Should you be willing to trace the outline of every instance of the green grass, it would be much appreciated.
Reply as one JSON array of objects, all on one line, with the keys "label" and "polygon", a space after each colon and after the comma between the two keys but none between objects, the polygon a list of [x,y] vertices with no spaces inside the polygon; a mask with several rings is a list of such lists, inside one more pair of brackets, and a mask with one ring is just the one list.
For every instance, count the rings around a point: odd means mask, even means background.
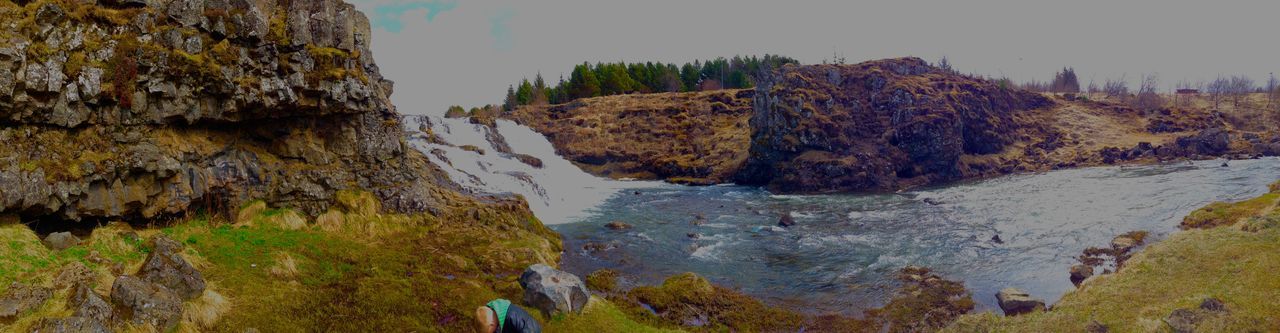
[{"label": "green grass", "polygon": [[1185,217],[1182,223],[1182,228],[1209,228],[1233,224],[1244,218],[1256,215],[1261,211],[1270,207],[1280,198],[1280,192],[1272,192],[1256,198],[1234,203],[1216,202],[1195,211]]},{"label": "green grass", "polygon": [[[1087,280],[1080,288],[1067,294],[1049,311],[1014,317],[1005,317],[990,313],[967,315],[945,331],[960,332],[1083,332],[1087,324],[1095,320],[1109,327],[1112,332],[1144,332],[1169,330],[1163,320],[1175,309],[1197,307],[1205,298],[1214,297],[1225,303],[1231,314],[1211,318],[1200,324],[1199,330],[1209,332],[1258,331],[1280,331],[1280,274],[1280,232],[1274,219],[1280,219],[1280,212],[1266,211],[1278,194],[1274,192],[1235,204],[1216,203],[1189,216],[1187,220],[1210,221],[1196,226],[1217,226],[1212,228],[1186,230],[1172,235],[1169,239],[1153,244],[1127,261],[1123,270]],[[1232,224],[1242,219],[1248,221],[1239,226]]]},{"label": "green grass", "polygon": [[586,333],[605,332],[683,332],[679,330],[657,328],[635,321],[629,317],[612,302],[598,297],[592,297],[581,314],[557,318],[550,321],[543,327],[543,332],[582,332]]}]

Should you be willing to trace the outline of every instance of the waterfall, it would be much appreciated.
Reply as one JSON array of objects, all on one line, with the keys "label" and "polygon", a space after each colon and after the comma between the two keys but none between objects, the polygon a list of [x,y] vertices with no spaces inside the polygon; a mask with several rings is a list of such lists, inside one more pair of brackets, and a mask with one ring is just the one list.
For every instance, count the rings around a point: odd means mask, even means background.
[{"label": "waterfall", "polygon": [[529,203],[531,209],[546,224],[559,224],[580,220],[589,211],[623,190],[659,186],[661,182],[645,181],[620,181],[601,178],[588,174],[557,154],[553,146],[544,136],[529,128],[507,120],[497,120],[495,126],[474,124],[465,118],[446,118],[438,116],[405,116],[405,123],[410,145],[424,153],[432,162],[447,171],[452,180],[469,190],[480,193],[512,193],[522,195]]}]

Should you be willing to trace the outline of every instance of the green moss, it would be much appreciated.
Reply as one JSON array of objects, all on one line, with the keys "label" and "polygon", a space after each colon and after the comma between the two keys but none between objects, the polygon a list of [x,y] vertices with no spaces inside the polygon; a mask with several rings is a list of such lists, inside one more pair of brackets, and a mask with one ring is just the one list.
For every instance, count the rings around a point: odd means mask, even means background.
[{"label": "green moss", "polygon": [[1234,203],[1216,202],[1193,212],[1184,219],[1181,225],[1183,229],[1202,228],[1211,228],[1221,226],[1231,225],[1246,217],[1256,215],[1262,210],[1275,204],[1280,197],[1280,193],[1272,192],[1256,198]]},{"label": "green moss", "polygon": [[606,293],[616,292],[618,287],[618,273],[615,271],[607,269],[601,269],[589,274],[586,278],[586,283],[587,287],[593,290]]},{"label": "green moss", "polygon": [[637,321],[629,317],[613,303],[607,300],[596,297],[592,297],[581,314],[561,317],[552,320],[544,326],[544,332],[582,332],[586,333],[601,332],[680,332],[679,330],[658,328]]},{"label": "green moss", "polygon": [[[800,314],[767,306],[759,301],[741,293],[710,284],[707,280],[692,273],[686,273],[668,278],[660,287],[637,287],[628,292],[629,297],[654,309],[664,321],[671,323],[684,323],[705,318],[708,322],[703,329],[713,331],[731,330],[736,331],[794,331],[803,326],[804,317]],[[646,316],[645,312],[636,313],[633,309],[633,316]]]}]

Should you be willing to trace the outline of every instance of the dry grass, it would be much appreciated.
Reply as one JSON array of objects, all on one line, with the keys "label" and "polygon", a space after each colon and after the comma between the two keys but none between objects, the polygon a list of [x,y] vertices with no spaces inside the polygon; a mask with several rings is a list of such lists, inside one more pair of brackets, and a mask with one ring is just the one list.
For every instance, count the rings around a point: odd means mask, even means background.
[{"label": "dry grass", "polygon": [[[1280,331],[1280,276],[1274,275],[1280,268],[1280,230],[1274,225],[1264,225],[1256,230],[1246,231],[1236,227],[1222,227],[1186,230],[1175,234],[1166,240],[1152,245],[1126,262],[1125,268],[1117,273],[1097,276],[1088,280],[1078,289],[1066,295],[1049,311],[1014,317],[1004,317],[989,313],[966,316],[946,330],[954,332],[1082,332],[1090,321],[1095,320],[1107,326],[1114,332],[1157,332],[1169,330],[1162,320],[1174,310],[1181,308],[1196,308],[1205,298],[1214,297],[1225,303],[1231,314],[1212,318],[1199,324],[1198,331],[1215,332],[1256,331]],[[1261,209],[1249,209],[1254,216],[1276,215],[1272,204]],[[1240,203],[1247,207],[1255,203]]]},{"label": "dry grass", "polygon": [[183,319],[180,325],[179,332],[198,332],[205,330],[214,329],[222,316],[232,310],[232,302],[220,294],[215,291],[210,287],[198,298],[183,304]]}]

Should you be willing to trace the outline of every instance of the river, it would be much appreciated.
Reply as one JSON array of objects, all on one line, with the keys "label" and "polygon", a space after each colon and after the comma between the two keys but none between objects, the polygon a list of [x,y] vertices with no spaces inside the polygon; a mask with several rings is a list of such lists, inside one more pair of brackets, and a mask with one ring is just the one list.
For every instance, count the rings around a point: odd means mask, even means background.
[{"label": "river", "polygon": [[[1240,200],[1266,193],[1266,185],[1280,178],[1280,158],[1234,161],[1224,168],[1221,160],[1124,167],[1100,167],[1014,175],[889,194],[808,195],[776,195],[757,187],[729,186],[692,187],[648,182],[619,182],[590,177],[556,155],[544,138],[521,126],[502,121],[498,127],[516,152],[525,152],[543,159],[547,168],[531,169],[495,160],[500,156],[459,158],[471,152],[451,151],[448,158],[475,179],[493,179],[516,172],[535,174],[528,183],[487,180],[485,186],[469,185],[483,191],[524,193],[537,215],[563,236],[566,250],[561,267],[581,276],[601,268],[615,269],[628,278],[623,284],[655,284],[672,275],[691,271],[774,304],[813,313],[838,312],[852,315],[887,302],[897,287],[896,271],[909,264],[929,267],[950,279],[964,281],[981,310],[996,310],[994,293],[1005,287],[1017,287],[1051,303],[1073,289],[1067,271],[1085,247],[1106,246],[1115,235],[1135,230],[1149,231],[1156,242],[1174,232],[1184,215],[1212,201]],[[484,144],[461,134],[476,126],[442,118],[435,126],[452,125],[451,139]],[[798,224],[789,228],[776,227],[781,214],[790,214]],[[626,230],[610,230],[603,225],[617,220],[634,226]],[[419,142],[419,150],[433,147]]]}]

